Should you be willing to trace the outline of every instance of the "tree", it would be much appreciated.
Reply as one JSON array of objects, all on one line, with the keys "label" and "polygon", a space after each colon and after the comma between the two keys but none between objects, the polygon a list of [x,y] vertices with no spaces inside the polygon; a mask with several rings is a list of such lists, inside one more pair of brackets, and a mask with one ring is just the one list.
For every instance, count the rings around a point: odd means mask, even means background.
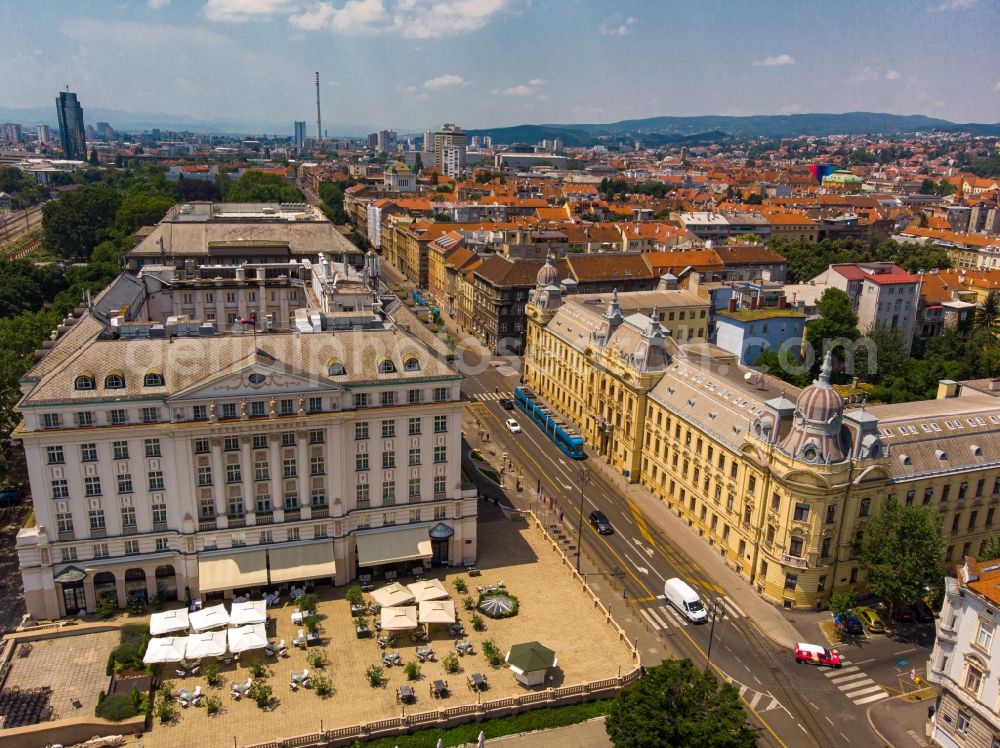
[{"label": "tree", "polygon": [[853,373],[865,382],[876,383],[886,376],[899,373],[908,360],[907,342],[898,328],[891,328],[883,323],[873,323],[858,341],[854,349]]},{"label": "tree", "polygon": [[753,366],[762,372],[776,377],[797,387],[804,387],[808,385],[810,380],[809,371],[802,366],[792,355],[791,351],[779,349],[768,349],[761,352],[753,362]]},{"label": "tree", "polygon": [[924,178],[921,182],[919,190],[919,194],[924,195],[934,195],[936,186],[934,182],[929,178]]},{"label": "tree", "polygon": [[891,494],[866,525],[856,550],[859,566],[866,575],[869,592],[887,599],[890,605],[889,616],[891,621],[894,604],[901,602],[912,602],[921,598],[928,576],[936,571],[942,557],[944,547],[940,515],[928,507],[920,505],[902,505]]},{"label": "tree", "polygon": [[763,205],[763,200],[762,196],[758,193],[753,193],[747,197],[746,203],[750,205]]},{"label": "tree", "polygon": [[423,163],[421,154],[418,152],[416,155],[414,165],[414,173],[419,174],[423,169]]},{"label": "tree", "polygon": [[91,165],[95,166],[99,165],[99,160],[96,148],[92,148],[90,152],[88,161]]},{"label": "tree", "polygon": [[836,618],[842,618],[851,615],[854,611],[856,607],[856,602],[855,589],[852,587],[844,591],[838,592],[831,595],[829,606],[830,611]]},{"label": "tree", "polygon": [[47,252],[66,258],[89,257],[95,245],[103,239],[114,218],[120,199],[118,193],[108,185],[95,184],[83,187],[45,204],[43,208],[43,246]]},{"label": "tree", "polygon": [[115,215],[114,228],[124,237],[129,236],[143,226],[156,224],[161,220],[169,209],[174,204],[174,200],[164,197],[137,193],[125,197],[119,205]]},{"label": "tree", "polygon": [[977,561],[982,562],[1000,559],[1000,536],[993,535],[988,538],[982,551],[976,557]]},{"label": "tree", "polygon": [[757,734],[751,729],[739,700],[739,692],[729,683],[720,684],[710,671],[698,671],[690,660],[668,660],[647,670],[646,674],[629,687],[619,692],[613,701],[604,726],[615,748],[676,748],[710,746],[721,748],[749,748],[757,745]]},{"label": "tree", "polygon": [[982,304],[977,310],[975,322],[976,326],[982,329],[989,330],[993,328],[1000,317],[1000,295],[995,291],[991,291],[984,300]]},{"label": "tree", "polygon": [[248,170],[233,184],[229,187],[224,198],[229,202],[300,202],[304,199],[301,193],[293,186],[280,176],[259,171]]},{"label": "tree", "polygon": [[844,291],[831,287],[825,290],[816,304],[820,317],[806,327],[807,339],[815,354],[815,367],[820,364],[827,348],[832,350],[835,358],[842,362],[846,359],[847,354],[842,341],[855,341],[859,334],[857,329],[858,319],[851,306],[850,298]]}]

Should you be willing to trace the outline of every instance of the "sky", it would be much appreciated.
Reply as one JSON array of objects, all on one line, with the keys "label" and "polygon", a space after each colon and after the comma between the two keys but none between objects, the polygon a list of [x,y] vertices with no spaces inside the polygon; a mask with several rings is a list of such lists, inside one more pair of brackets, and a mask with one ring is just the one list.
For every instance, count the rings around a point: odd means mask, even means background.
[{"label": "sky", "polygon": [[204,120],[223,119],[275,123],[290,132],[293,120],[307,120],[309,135],[315,134],[314,71],[320,71],[324,126],[331,136],[347,124],[412,132],[452,121],[468,129],[528,123],[604,122],[663,115],[731,115],[866,111],[929,115],[960,122],[1000,122],[1000,0],[755,0],[616,0],[90,0],[5,0],[0,8],[0,107],[49,106],[67,83],[84,105],[135,112],[164,112]]}]

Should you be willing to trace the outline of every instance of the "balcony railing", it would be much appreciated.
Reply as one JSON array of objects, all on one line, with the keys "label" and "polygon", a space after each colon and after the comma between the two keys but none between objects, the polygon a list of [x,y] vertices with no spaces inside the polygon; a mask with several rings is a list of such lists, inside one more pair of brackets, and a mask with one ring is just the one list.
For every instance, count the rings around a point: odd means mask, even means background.
[{"label": "balcony railing", "polygon": [[808,569],[808,561],[806,558],[783,553],[781,557],[782,564],[803,569]]},{"label": "balcony railing", "polygon": [[228,527],[235,528],[242,528],[247,526],[246,519],[245,515],[229,515],[227,518]]},{"label": "balcony railing", "polygon": [[153,531],[157,532],[168,531],[168,523],[164,521],[165,522],[154,522],[152,527]]},{"label": "balcony railing", "polygon": [[91,528],[90,534],[92,538],[107,538],[107,532],[106,528]]},{"label": "balcony railing", "polygon": [[58,533],[58,540],[74,540],[76,539],[74,530],[60,530]]},{"label": "balcony railing", "polygon": [[255,516],[255,525],[270,525],[274,523],[274,517],[273,512],[269,511],[267,512],[257,512]]},{"label": "balcony railing", "polygon": [[286,509],[284,512],[284,518],[286,522],[300,521],[301,517],[301,513],[300,509],[296,508],[297,509]]},{"label": "balcony railing", "polygon": [[136,524],[130,524],[128,525],[123,525],[122,530],[123,535],[133,535],[138,534],[138,529]]},{"label": "balcony railing", "polygon": [[313,507],[312,512],[312,518],[316,519],[329,518],[329,509],[326,505],[321,507]]},{"label": "balcony railing", "polygon": [[218,529],[218,524],[216,518],[204,518],[199,520],[199,532],[213,531]]}]

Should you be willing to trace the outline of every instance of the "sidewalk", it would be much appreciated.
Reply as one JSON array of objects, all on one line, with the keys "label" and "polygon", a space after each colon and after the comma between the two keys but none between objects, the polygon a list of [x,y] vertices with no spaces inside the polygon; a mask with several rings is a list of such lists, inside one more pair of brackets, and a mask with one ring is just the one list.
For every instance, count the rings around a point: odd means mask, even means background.
[{"label": "sidewalk", "polygon": [[881,738],[882,744],[888,748],[923,748],[931,745],[931,741],[926,736],[925,731],[928,707],[934,704],[933,698],[917,702],[910,702],[897,697],[874,703],[867,711],[868,722],[875,733]]},{"label": "sidewalk", "polygon": [[[485,742],[487,746],[501,746],[505,748],[533,748],[539,745],[544,745],[548,748],[608,748],[612,745],[605,730],[604,718],[599,718],[565,727],[488,739]],[[474,748],[476,744],[471,742],[457,748]]]},{"label": "sidewalk", "polygon": [[778,607],[762,599],[745,579],[730,567],[716,550],[689,528],[684,521],[668,508],[661,500],[640,484],[628,484],[626,479],[601,459],[592,455],[586,465],[602,472],[624,495],[637,504],[654,525],[660,527],[671,543],[698,564],[712,581],[752,619],[763,634],[780,647],[790,649],[803,638]]}]

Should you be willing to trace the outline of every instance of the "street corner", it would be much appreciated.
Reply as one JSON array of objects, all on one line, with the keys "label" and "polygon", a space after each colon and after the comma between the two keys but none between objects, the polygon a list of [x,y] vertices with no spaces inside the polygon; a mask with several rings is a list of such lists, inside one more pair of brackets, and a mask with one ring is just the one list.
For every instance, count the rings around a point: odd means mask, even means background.
[{"label": "street corner", "polygon": [[936,694],[932,688],[922,690],[930,692],[930,696],[926,696],[921,700],[913,701],[910,694],[903,694],[877,702],[868,707],[866,714],[870,727],[884,744],[897,747],[928,746],[932,744],[926,736],[927,721],[933,714],[933,698]]}]

